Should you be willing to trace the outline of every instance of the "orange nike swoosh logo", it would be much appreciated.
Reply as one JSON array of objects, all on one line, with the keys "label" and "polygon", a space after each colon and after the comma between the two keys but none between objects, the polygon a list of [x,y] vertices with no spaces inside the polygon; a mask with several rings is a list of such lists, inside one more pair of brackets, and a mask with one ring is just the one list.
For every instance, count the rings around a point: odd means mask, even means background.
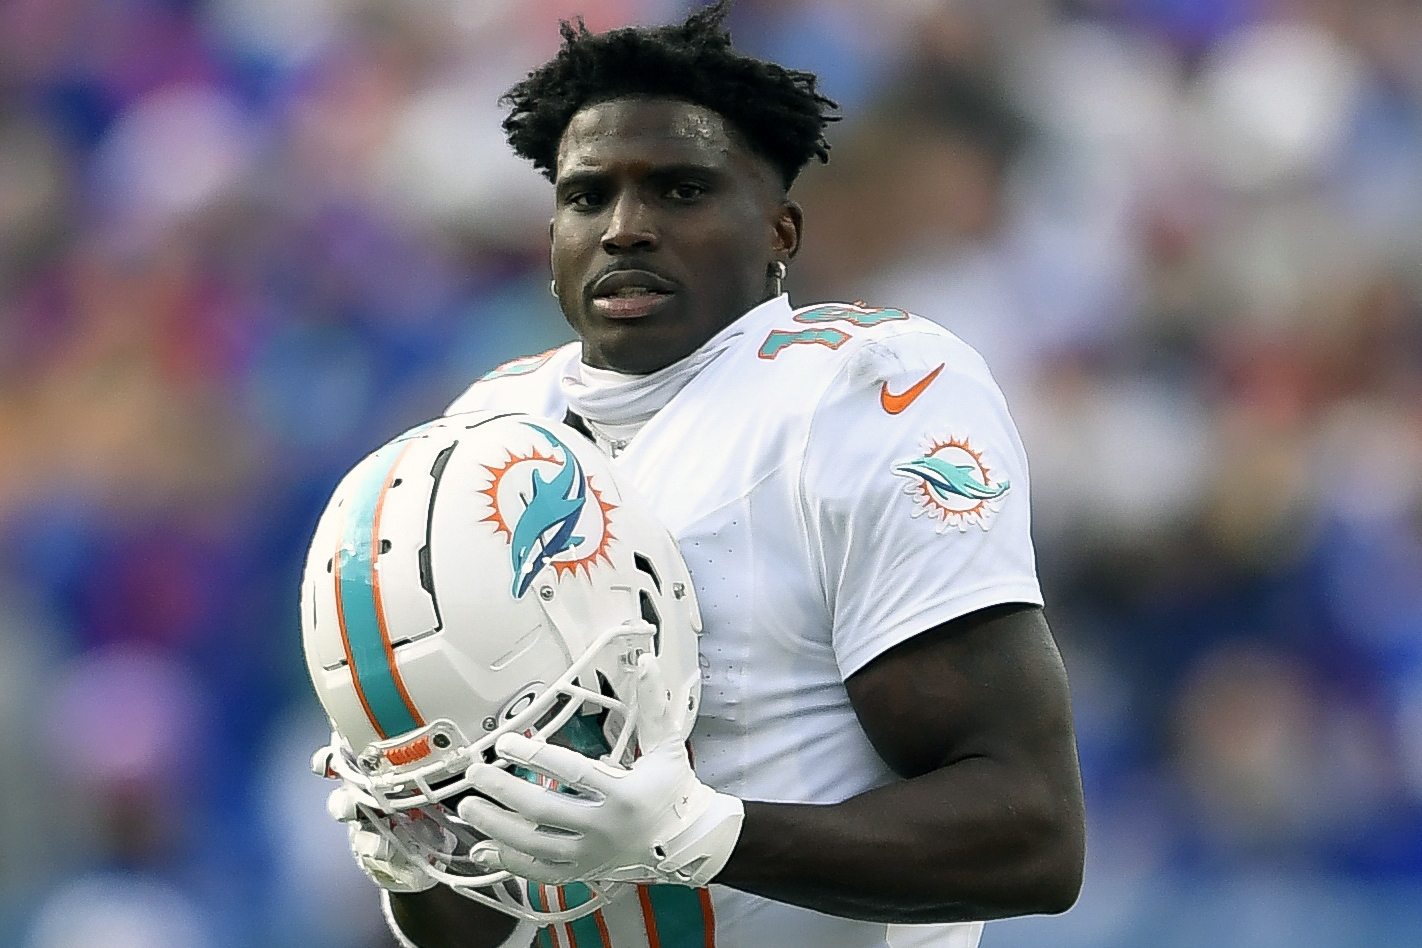
[{"label": "orange nike swoosh logo", "polygon": [[909,407],[936,378],[944,367],[943,363],[918,382],[901,394],[890,393],[887,380],[882,383],[880,395],[881,404],[885,411],[892,415],[901,413]]}]

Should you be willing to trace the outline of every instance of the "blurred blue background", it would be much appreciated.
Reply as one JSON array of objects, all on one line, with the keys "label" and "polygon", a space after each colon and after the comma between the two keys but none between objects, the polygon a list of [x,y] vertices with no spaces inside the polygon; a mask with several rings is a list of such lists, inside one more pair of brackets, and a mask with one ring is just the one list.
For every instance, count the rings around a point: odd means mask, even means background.
[{"label": "blurred blue background", "polygon": [[[742,49],[819,73],[846,116],[831,132],[835,160],[807,170],[796,190],[808,217],[805,251],[790,272],[795,300],[861,299],[915,309],[948,325],[989,357],[1033,459],[1036,535],[1050,614],[1072,675],[1090,813],[1089,871],[1081,903],[1064,917],[990,924],[984,948],[1369,948],[1422,944],[1422,1],[1402,0],[740,0],[731,24]],[[367,948],[387,945],[370,887],[352,865],[306,760],[326,734],[300,658],[296,602],[303,548],[329,490],[354,460],[403,428],[437,413],[471,380],[500,362],[571,338],[545,290],[550,188],[503,145],[497,96],[556,48],[558,18],[582,12],[594,29],[680,17],[682,0],[7,0],[0,9],[0,944],[31,948]]]}]

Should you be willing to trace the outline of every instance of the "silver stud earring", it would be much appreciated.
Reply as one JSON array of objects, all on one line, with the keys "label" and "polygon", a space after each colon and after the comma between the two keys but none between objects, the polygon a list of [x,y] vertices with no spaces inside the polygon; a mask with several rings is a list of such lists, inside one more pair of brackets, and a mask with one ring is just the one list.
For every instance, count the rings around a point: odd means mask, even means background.
[{"label": "silver stud earring", "polygon": [[778,296],[783,293],[783,282],[787,272],[786,264],[782,261],[774,261],[771,266],[771,277],[773,281],[773,295]]}]

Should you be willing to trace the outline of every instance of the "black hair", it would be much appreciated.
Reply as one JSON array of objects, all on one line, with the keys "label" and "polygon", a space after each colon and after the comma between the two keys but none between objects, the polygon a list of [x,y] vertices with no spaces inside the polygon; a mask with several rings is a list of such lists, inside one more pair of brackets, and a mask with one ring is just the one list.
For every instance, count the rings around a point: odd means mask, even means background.
[{"label": "black hair", "polygon": [[736,52],[724,24],[731,0],[721,0],[689,15],[682,24],[654,27],[628,27],[594,35],[581,19],[561,22],[562,46],[556,55],[512,88],[500,101],[512,107],[502,126],[514,151],[553,181],[560,139],[573,116],[587,106],[623,97],[650,96],[673,98],[701,106],[722,115],[751,149],[777,169],[787,190],[810,159],[828,160],[829,146],[824,137],[825,126],[838,118],[828,113],[838,105],[818,92],[815,74],[789,69]]}]

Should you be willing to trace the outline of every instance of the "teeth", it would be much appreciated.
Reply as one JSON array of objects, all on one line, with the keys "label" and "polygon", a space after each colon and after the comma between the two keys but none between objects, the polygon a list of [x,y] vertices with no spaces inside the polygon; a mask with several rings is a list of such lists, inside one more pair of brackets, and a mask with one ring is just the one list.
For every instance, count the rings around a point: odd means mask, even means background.
[{"label": "teeth", "polygon": [[639,297],[651,295],[655,292],[645,287],[635,286],[629,286],[618,289],[612,296],[623,298]]}]

